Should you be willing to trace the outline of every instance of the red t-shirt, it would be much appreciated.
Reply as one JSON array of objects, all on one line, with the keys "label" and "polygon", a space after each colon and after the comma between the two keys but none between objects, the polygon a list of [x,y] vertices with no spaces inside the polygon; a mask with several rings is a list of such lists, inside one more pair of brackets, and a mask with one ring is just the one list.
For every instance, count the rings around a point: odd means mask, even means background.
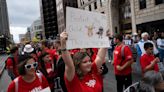
[{"label": "red t-shirt", "polygon": [[119,65],[121,66],[125,64],[128,60],[132,59],[132,53],[129,47],[127,46],[125,46],[124,51],[124,58],[125,58],[123,61],[121,53],[121,49],[123,45],[119,45],[121,46],[116,46],[114,52],[114,70],[116,75],[126,75],[130,74],[132,70],[131,67],[132,66],[125,68],[125,69],[121,71],[117,70],[116,66]]},{"label": "red t-shirt", "polygon": [[94,53],[91,58],[92,62],[94,62],[97,56],[98,55]]},{"label": "red t-shirt", "polygon": [[96,55],[98,52],[98,48],[92,48],[93,51]]},{"label": "red t-shirt", "polygon": [[102,92],[103,83],[101,75],[98,73],[97,67],[95,63],[93,63],[92,68],[92,69],[91,73],[88,74],[84,76],[82,80],[81,81],[75,73],[75,75],[72,81],[68,81],[65,76],[65,82],[68,92]]},{"label": "red t-shirt", "polygon": [[[151,55],[145,54],[141,56],[140,61],[142,72],[145,73],[143,71],[146,67],[147,66],[150,64],[151,64],[151,62],[155,59],[154,55]],[[156,65],[155,63],[154,70],[158,72],[159,70],[157,63]]]},{"label": "red t-shirt", "polygon": [[[22,78],[22,76],[19,76],[18,79],[18,92],[37,92],[47,87],[48,87],[48,83],[45,77],[42,75],[42,83],[40,79],[39,81],[39,78],[36,74],[36,78],[33,82],[29,83],[25,82]],[[15,83],[16,82],[12,81],[9,86],[8,89],[8,91],[6,92],[15,92],[15,87],[16,89],[15,84]]]},{"label": "red t-shirt", "polygon": [[56,54],[57,54],[55,49],[51,49],[45,48],[44,51],[48,53],[49,53],[49,54],[52,59],[56,58]]},{"label": "red t-shirt", "polygon": [[[14,61],[13,62],[11,58],[9,58],[7,59],[6,64],[6,68],[9,69],[13,69],[13,72],[16,78],[17,77],[19,76],[18,69],[16,66],[17,66],[18,62],[18,57],[14,57]],[[15,64],[12,63],[15,62]]]}]

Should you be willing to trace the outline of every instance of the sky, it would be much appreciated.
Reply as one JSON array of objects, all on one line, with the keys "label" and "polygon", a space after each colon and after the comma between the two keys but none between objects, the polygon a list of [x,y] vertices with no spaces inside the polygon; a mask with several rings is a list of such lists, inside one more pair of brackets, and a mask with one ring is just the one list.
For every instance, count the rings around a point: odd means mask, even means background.
[{"label": "sky", "polygon": [[17,44],[19,41],[19,34],[23,34],[26,33],[27,29],[27,27],[29,27],[33,22],[34,21],[40,17],[40,9],[39,0],[5,0],[7,1],[8,13],[9,19],[10,29],[10,33],[13,34],[14,38],[14,40]]}]

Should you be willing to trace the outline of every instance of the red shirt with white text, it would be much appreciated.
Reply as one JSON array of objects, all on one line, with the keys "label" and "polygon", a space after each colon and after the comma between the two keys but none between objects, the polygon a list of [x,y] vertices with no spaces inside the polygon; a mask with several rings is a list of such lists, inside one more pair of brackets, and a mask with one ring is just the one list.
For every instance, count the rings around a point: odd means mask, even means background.
[{"label": "red shirt with white text", "polygon": [[102,92],[102,90],[103,84],[101,75],[98,73],[97,67],[95,63],[93,63],[92,68],[92,72],[84,76],[83,79],[79,79],[77,75],[76,76],[76,72],[75,75],[72,81],[68,81],[65,76],[65,81],[68,92]]}]

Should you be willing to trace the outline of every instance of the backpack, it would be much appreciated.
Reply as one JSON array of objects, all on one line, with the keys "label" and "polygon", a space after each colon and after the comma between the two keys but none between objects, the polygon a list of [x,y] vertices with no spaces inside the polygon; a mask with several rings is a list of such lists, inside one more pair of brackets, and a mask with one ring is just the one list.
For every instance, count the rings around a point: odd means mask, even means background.
[{"label": "backpack", "polygon": [[15,61],[13,56],[11,55],[6,59],[5,64],[5,69],[7,69],[7,60],[10,59],[11,59],[13,63],[13,67],[15,67]]},{"label": "backpack", "polygon": [[121,49],[121,55],[123,59],[122,62],[125,58],[124,50],[126,46],[128,46],[130,49],[132,53],[132,56],[134,60],[132,61],[136,62],[137,56],[137,51],[135,47],[134,46],[123,45],[123,47]]},{"label": "backpack", "polygon": [[[18,85],[19,78],[18,76],[15,80],[14,78],[15,88],[15,92],[18,92],[18,87],[19,83]],[[42,83],[42,74],[38,73],[35,74],[38,76],[40,82]]]}]

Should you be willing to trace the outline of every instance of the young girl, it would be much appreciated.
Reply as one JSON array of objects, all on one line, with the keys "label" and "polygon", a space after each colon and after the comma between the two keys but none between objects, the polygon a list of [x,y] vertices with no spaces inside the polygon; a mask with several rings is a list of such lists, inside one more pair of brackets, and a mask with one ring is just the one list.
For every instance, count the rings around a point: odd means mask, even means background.
[{"label": "young girl", "polygon": [[65,63],[65,81],[68,92],[102,92],[103,84],[102,77],[98,71],[102,65],[104,60],[105,60],[106,52],[107,49],[103,48],[99,49],[97,56],[94,62],[92,64],[91,59],[89,56],[86,52],[76,52],[73,56],[73,60],[72,58],[69,52],[69,51],[66,50],[66,40],[68,36],[66,32],[63,32],[60,34],[61,44],[62,57]]},{"label": "young girl", "polygon": [[18,69],[20,76],[19,76],[11,82],[8,88],[8,91],[6,92],[36,92],[40,91],[45,88],[49,87],[48,84],[47,80],[46,79],[43,75],[39,74],[35,74],[37,73],[35,72],[38,65],[38,64],[32,56],[26,55],[22,55],[21,57],[20,55],[18,61],[20,62],[18,66]]}]

